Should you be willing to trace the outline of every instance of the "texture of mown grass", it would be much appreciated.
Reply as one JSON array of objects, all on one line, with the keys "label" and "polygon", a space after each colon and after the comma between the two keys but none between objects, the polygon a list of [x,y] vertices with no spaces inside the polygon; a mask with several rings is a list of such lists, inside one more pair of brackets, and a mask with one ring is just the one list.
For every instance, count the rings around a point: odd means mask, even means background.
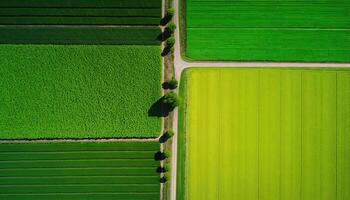
[{"label": "texture of mown grass", "polygon": [[157,137],[160,132],[160,118],[148,116],[148,110],[154,102],[162,95],[160,90],[161,72],[160,48],[156,46],[83,46],[79,45],[67,46],[37,45],[0,45],[0,52],[1,61],[0,68],[0,139],[69,138],[107,138],[130,137]]},{"label": "texture of mown grass", "polygon": [[205,1],[188,0],[186,8],[186,56],[192,59],[199,60],[242,60],[303,61],[309,62],[314,61],[324,62],[328,61],[341,62],[346,62],[350,61],[349,53],[350,51],[350,12],[349,1],[344,0],[336,1],[311,1],[307,0],[295,1],[230,1],[226,0],[222,1]]},{"label": "texture of mown grass", "polygon": [[155,172],[160,163],[154,160],[154,156],[155,152],[159,151],[159,143],[155,142],[136,142],[114,143],[101,142],[103,143],[53,143],[7,144],[0,144],[0,198],[10,200],[31,200],[82,199],[100,200],[101,199],[137,199],[148,200],[159,199],[160,192],[159,175]]},{"label": "texture of mown grass", "polygon": [[186,158],[182,157],[186,167],[182,184],[186,190],[180,195],[180,199],[234,199],[241,200],[250,199],[287,200],[312,199],[345,200],[350,198],[350,149],[349,145],[350,141],[350,70],[344,69],[242,69],[217,68],[215,69],[191,69],[186,71],[183,78],[187,83],[184,103],[186,107],[184,137],[186,143],[179,143],[186,152]]}]

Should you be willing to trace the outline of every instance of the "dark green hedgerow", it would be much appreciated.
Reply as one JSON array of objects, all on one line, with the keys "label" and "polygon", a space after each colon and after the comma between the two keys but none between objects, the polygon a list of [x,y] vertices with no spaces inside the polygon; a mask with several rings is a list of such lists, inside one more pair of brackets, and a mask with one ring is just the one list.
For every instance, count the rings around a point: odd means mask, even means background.
[{"label": "dark green hedgerow", "polygon": [[104,7],[102,8],[109,7],[132,7],[147,8],[154,7],[161,8],[162,0],[48,0],[25,0],[27,1],[19,0],[0,0],[0,7],[91,7],[96,8]]},{"label": "dark green hedgerow", "polygon": [[161,94],[160,84],[161,80],[160,46],[100,46],[90,45],[86,46],[80,45],[67,46],[61,45],[0,45],[0,61],[0,139],[7,139],[68,138],[84,138],[157,137],[160,133],[160,117],[148,117],[148,111],[152,104],[160,98]]}]

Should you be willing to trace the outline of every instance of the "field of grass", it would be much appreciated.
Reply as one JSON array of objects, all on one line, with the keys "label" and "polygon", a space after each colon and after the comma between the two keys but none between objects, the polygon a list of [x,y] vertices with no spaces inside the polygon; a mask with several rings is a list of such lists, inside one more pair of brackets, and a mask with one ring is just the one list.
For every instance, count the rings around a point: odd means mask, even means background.
[{"label": "field of grass", "polygon": [[206,69],[188,69],[183,75],[182,80],[186,87],[181,93],[185,99],[181,109],[186,108],[185,116],[181,115],[184,122],[180,124],[180,129],[185,127],[180,137],[179,166],[185,166],[187,169],[180,169],[181,182],[178,183],[179,199],[201,200],[210,199],[228,199],[245,200],[249,199],[272,200],[297,200],[306,199],[345,200],[350,199],[350,128],[350,70],[344,69],[270,69],[208,68]]},{"label": "field of grass", "polygon": [[161,94],[160,84],[161,80],[160,46],[115,46],[111,45],[101,46],[90,45],[86,46],[78,45],[67,46],[57,45],[0,45],[0,52],[0,135],[0,139],[69,138],[105,138],[128,137],[156,137],[160,134],[161,124],[160,118],[148,116],[148,111],[152,104],[157,101]]},{"label": "field of grass", "polygon": [[315,1],[306,0],[294,1],[231,1],[227,0],[219,1],[212,1],[206,0],[202,1],[188,0],[186,7],[186,54],[190,59],[201,60],[260,60],[283,61],[315,61],[324,62],[328,61],[341,62],[349,62],[350,42],[350,2],[346,0],[334,1],[325,1],[321,0]]},{"label": "field of grass", "polygon": [[133,142],[103,143],[53,143],[49,144],[42,143],[20,144],[0,144],[0,199],[13,200],[75,200],[79,199],[90,200],[110,200],[114,199],[133,200],[154,200],[160,198],[160,191],[159,176],[156,171],[160,163],[154,160],[154,155],[159,149],[159,143],[155,142]]}]

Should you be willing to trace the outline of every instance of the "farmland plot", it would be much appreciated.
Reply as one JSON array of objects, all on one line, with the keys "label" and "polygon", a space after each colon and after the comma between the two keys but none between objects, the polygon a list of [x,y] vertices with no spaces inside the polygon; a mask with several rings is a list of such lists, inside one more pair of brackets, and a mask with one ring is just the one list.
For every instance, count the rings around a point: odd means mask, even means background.
[{"label": "farmland plot", "polygon": [[160,32],[158,25],[161,17],[161,0],[133,0],[129,1],[125,0],[106,0],[102,1],[98,0],[83,0],[79,1],[69,0],[38,1],[34,0],[22,1],[5,0],[0,2],[0,43],[10,44],[15,43],[76,44],[139,44],[144,44],[140,41],[145,41],[145,44],[159,44],[157,37]]},{"label": "farmland plot", "polygon": [[234,69],[230,68],[212,69],[188,69],[182,77],[182,94],[185,99],[180,120],[185,120],[180,124],[179,159],[179,177],[178,194],[181,199],[199,200],[214,199],[229,200],[233,199],[240,200],[300,200],[305,199],[346,200],[350,198],[350,113],[350,69]]},{"label": "farmland plot", "polygon": [[145,142],[95,143],[89,142],[87,143],[58,143],[0,144],[0,199],[13,200],[74,200],[78,199],[91,200],[108,200],[117,199],[124,200],[128,199],[139,200],[158,200],[160,194],[159,175],[155,172],[160,163],[154,160],[154,155],[159,149],[159,143],[155,142]]},{"label": "farmland plot", "polygon": [[246,61],[259,60],[282,61],[304,61],[308,62],[313,61],[324,62],[328,61],[341,62],[350,62],[350,2],[347,0],[333,1],[325,1],[321,0],[313,1],[308,0],[288,1],[283,0],[279,1],[231,1],[227,0],[219,1],[213,1],[205,0],[201,1],[193,0],[188,0],[186,3],[186,54],[189,58],[197,60],[242,60]]},{"label": "farmland plot", "polygon": [[142,138],[159,137],[161,122],[159,118],[147,116],[150,106],[161,97],[161,70],[160,47],[156,46],[118,46],[72,45],[68,46],[56,45],[0,45],[0,139],[77,138],[98,138],[137,137]]}]

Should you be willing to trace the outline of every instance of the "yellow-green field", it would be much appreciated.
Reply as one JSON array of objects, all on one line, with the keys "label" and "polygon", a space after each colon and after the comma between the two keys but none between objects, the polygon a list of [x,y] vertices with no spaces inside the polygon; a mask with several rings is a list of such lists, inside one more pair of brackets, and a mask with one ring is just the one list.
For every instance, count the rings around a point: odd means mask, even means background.
[{"label": "yellow-green field", "polygon": [[182,93],[184,100],[185,115],[180,115],[184,120],[184,124],[180,123],[180,128],[184,127],[180,136],[179,164],[180,168],[179,175],[182,181],[178,185],[179,199],[198,200],[210,200],[214,199],[229,200],[350,200],[350,70],[340,69],[264,69],[202,68],[186,70],[182,78]]}]

